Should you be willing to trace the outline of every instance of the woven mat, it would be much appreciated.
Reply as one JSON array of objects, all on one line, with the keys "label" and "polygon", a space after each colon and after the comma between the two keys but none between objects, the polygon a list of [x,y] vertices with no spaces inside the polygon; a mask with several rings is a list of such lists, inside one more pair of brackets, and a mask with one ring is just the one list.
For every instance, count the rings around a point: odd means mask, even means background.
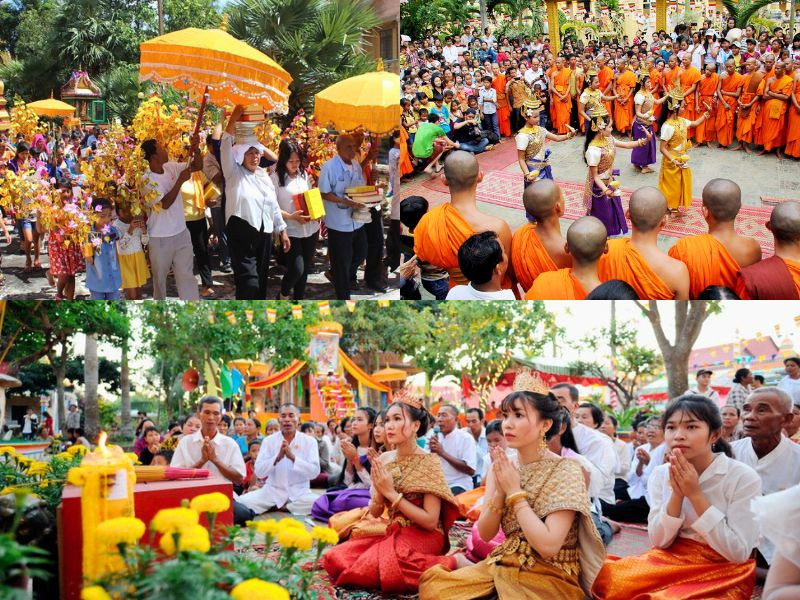
[{"label": "woven mat", "polygon": [[[485,174],[477,189],[476,200],[490,204],[523,211],[522,195],[523,183],[523,175],[518,173],[493,171]],[[773,206],[752,207],[743,205],[736,220],[736,229],[738,233],[756,239],[761,246],[764,257],[774,255],[774,244],[772,236],[765,226]],[[702,202],[700,198],[693,198],[690,208],[686,211],[670,217],[667,225],[661,230],[661,235],[677,238],[707,233],[708,229],[701,212]],[[585,215],[583,200],[584,183],[580,183],[557,180],[556,182],[563,191],[566,204],[564,218],[568,220],[575,220]],[[422,183],[422,187],[445,194],[447,189],[438,177]],[[622,207],[627,210],[629,198],[634,189],[622,188]]]}]

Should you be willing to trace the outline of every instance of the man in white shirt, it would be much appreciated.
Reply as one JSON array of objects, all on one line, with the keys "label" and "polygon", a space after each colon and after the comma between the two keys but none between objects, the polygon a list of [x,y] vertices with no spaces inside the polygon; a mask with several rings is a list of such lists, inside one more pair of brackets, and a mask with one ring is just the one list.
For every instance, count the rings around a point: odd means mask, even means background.
[{"label": "man in white shirt", "polygon": [[[171,466],[200,469],[206,469],[230,481],[235,485],[241,484],[246,474],[246,469],[239,446],[236,441],[218,432],[218,426],[222,416],[222,400],[215,396],[205,396],[199,401],[198,416],[201,422],[201,429],[191,434],[182,436],[171,461]],[[243,525],[247,518],[251,518],[247,509],[234,500],[233,505],[235,523]]]},{"label": "man in white shirt", "polygon": [[442,49],[442,54],[444,59],[446,63],[450,64],[454,64],[458,62],[459,48],[453,45],[453,41],[451,37],[447,37],[445,46]]},{"label": "man in white shirt", "polygon": [[[744,403],[742,410],[743,438],[730,443],[735,459],[754,468],[761,478],[764,495],[786,489],[800,483],[800,445],[794,443],[782,435],[782,429],[792,421],[792,400],[785,391],[776,387],[768,386],[755,390]],[[774,553],[774,545],[766,539],[758,545],[757,564],[758,569],[767,569],[771,563]]]},{"label": "man in white shirt", "polygon": [[800,403],[800,358],[796,357],[789,357],[784,360],[784,364],[786,375],[782,378],[777,387],[783,390],[791,396],[793,402]]},{"label": "man in white shirt", "polygon": [[489,449],[484,424],[484,414],[482,409],[478,408],[470,408],[466,410],[466,420],[468,429],[476,443],[476,473],[473,477],[473,481],[476,487],[480,485],[481,475],[484,471],[484,458],[488,456]]},{"label": "man in white shirt", "polygon": [[437,415],[437,426],[434,430],[434,436],[430,439],[429,446],[431,452],[439,455],[447,483],[454,495],[474,489],[472,477],[476,469],[476,444],[471,434],[466,431],[457,428],[458,411],[454,406],[445,404],[440,409]]},{"label": "man in white shirt", "polygon": [[697,385],[695,389],[691,389],[687,393],[702,395],[710,399],[718,405],[720,404],[720,397],[717,391],[710,386],[710,382],[713,372],[706,369],[700,369],[696,374],[696,379]]},{"label": "man in white shirt", "polygon": [[466,285],[457,285],[450,289],[445,300],[515,300],[512,289],[503,289],[502,285],[508,266],[508,256],[495,231],[484,231],[472,235],[464,241],[458,251],[458,258],[459,268],[464,277],[470,282]]},{"label": "man in white shirt", "polygon": [[526,70],[523,76],[527,84],[532,87],[535,82],[541,80],[546,81],[546,75],[544,71],[541,67],[540,62],[538,58],[533,58],[531,61],[530,67]]},{"label": "man in white shirt", "polygon": [[[199,300],[199,292],[197,282],[193,273],[194,256],[190,233],[186,225],[183,205],[180,195],[181,185],[190,179],[192,173],[203,169],[203,157],[199,151],[194,151],[194,157],[190,166],[176,162],[170,162],[166,149],[154,139],[148,139],[140,145],[149,166],[149,171],[145,176],[147,187],[157,193],[158,199],[154,208],[148,212],[147,229],[149,240],[149,251],[153,283],[153,300],[162,300],[166,298],[166,284],[168,273],[172,268],[180,300]],[[197,139],[192,139],[192,149],[197,150]]]},{"label": "man in white shirt", "polygon": [[258,479],[266,479],[266,483],[261,489],[239,496],[239,501],[252,511],[254,515],[261,514],[271,509],[286,510],[297,515],[308,515],[317,496],[310,491],[310,482],[320,474],[318,444],[315,438],[298,431],[300,411],[295,405],[288,403],[281,406],[279,412],[280,431],[264,438],[254,468],[254,473]]}]

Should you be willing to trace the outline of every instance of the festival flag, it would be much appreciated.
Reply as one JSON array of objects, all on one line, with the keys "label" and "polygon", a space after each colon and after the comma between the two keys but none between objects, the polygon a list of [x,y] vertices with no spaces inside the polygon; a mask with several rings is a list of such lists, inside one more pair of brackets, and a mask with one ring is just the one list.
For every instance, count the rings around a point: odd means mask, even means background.
[{"label": "festival flag", "polygon": [[319,303],[319,312],[321,316],[330,316],[331,313],[329,301],[322,301],[320,302]]},{"label": "festival flag", "polygon": [[298,304],[294,305],[292,305],[292,316],[294,320],[298,320],[302,319],[303,315],[302,306]]},{"label": "festival flag", "polygon": [[[352,300],[346,300],[346,304],[348,311],[352,313],[355,310],[356,306],[356,301]],[[799,315],[796,319],[798,323],[798,327],[800,327],[800,316]]]},{"label": "festival flag", "polygon": [[303,400],[304,394],[302,379],[300,376],[297,376],[297,397],[299,400]]},{"label": "festival flag", "polygon": [[220,371],[220,382],[222,394],[225,399],[231,397],[233,391],[232,386],[232,381],[231,372],[226,365],[222,363]]},{"label": "festival flag", "polygon": [[209,311],[208,314],[208,323],[213,325],[216,321],[213,311]]},{"label": "festival flag", "polygon": [[235,325],[237,322],[236,318],[233,311],[226,311],[225,314],[228,321],[231,325]]},{"label": "festival flag", "polygon": [[390,300],[378,300],[378,306],[381,308],[387,308],[390,304]]},{"label": "festival flag", "polygon": [[246,318],[248,322],[252,323],[254,313],[252,309],[245,309],[245,312]]},{"label": "festival flag", "polygon": [[204,374],[206,395],[217,396],[218,392],[210,359],[208,359],[204,361],[205,363]]},{"label": "festival flag", "polygon": [[277,312],[276,309],[272,308],[268,308],[267,307],[266,312],[267,319],[270,324],[274,324],[276,321]]}]

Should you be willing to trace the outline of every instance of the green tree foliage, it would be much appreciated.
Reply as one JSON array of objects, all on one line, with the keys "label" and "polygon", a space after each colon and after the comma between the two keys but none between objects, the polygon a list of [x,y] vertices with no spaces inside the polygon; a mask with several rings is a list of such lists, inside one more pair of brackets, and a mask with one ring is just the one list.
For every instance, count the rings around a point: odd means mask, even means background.
[{"label": "green tree foliage", "polygon": [[216,0],[164,0],[164,29],[166,33],[191,27],[203,29],[217,28],[221,21],[221,14]]},{"label": "green tree foliage", "polygon": [[365,34],[378,25],[379,20],[369,0],[239,0],[227,9],[230,17],[228,31],[234,36],[245,41],[277,61],[294,78],[290,88],[290,113],[310,108],[315,94],[334,82],[375,69],[375,63],[365,52]]},{"label": "green tree foliage", "polygon": [[726,9],[729,15],[735,19],[737,27],[744,29],[752,17],[756,16],[759,11],[769,5],[774,3],[774,0],[722,0],[722,3]]},{"label": "green tree foliage", "polygon": [[509,15],[512,19],[517,18],[517,28],[522,30],[524,21],[528,19],[532,21],[534,33],[541,33],[543,30],[542,26],[544,21],[544,8],[542,0],[488,0],[487,5],[487,12],[490,14],[497,12]]},{"label": "green tree foliage", "polygon": [[[29,365],[20,371],[18,377],[23,385],[19,388],[14,392],[38,394],[55,389],[57,384],[51,365],[41,361]],[[99,363],[99,379],[109,392],[115,395],[119,393],[119,363],[100,356]],[[83,384],[84,372],[84,362],[82,356],[68,358],[65,367],[65,377],[74,383]]]},{"label": "green tree foliage", "polygon": [[413,40],[421,40],[439,28],[442,24],[439,20],[438,6],[435,0],[410,0],[400,4],[401,31],[403,35],[407,35]]}]

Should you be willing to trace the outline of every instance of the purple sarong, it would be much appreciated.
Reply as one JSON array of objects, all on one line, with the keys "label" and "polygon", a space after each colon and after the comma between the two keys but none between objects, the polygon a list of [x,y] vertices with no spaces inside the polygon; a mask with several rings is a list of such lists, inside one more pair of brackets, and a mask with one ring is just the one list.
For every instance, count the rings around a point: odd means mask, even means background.
[{"label": "purple sarong", "polygon": [[609,197],[604,195],[596,183],[592,182],[592,194],[590,215],[596,217],[601,220],[606,227],[609,236],[614,236],[627,233],[628,229],[623,210],[620,198],[616,196]]},{"label": "purple sarong", "polygon": [[335,513],[368,506],[370,499],[370,493],[369,489],[344,489],[340,490],[328,491],[317,499],[312,506],[311,514],[314,519],[325,522]]},{"label": "purple sarong", "polygon": [[654,134],[652,125],[646,127],[634,119],[633,128],[633,137],[634,141],[641,139],[646,138],[646,132],[651,133],[651,138],[645,146],[633,148],[631,156],[631,163],[636,166],[641,168],[655,163],[657,156],[657,144],[656,135]]}]

